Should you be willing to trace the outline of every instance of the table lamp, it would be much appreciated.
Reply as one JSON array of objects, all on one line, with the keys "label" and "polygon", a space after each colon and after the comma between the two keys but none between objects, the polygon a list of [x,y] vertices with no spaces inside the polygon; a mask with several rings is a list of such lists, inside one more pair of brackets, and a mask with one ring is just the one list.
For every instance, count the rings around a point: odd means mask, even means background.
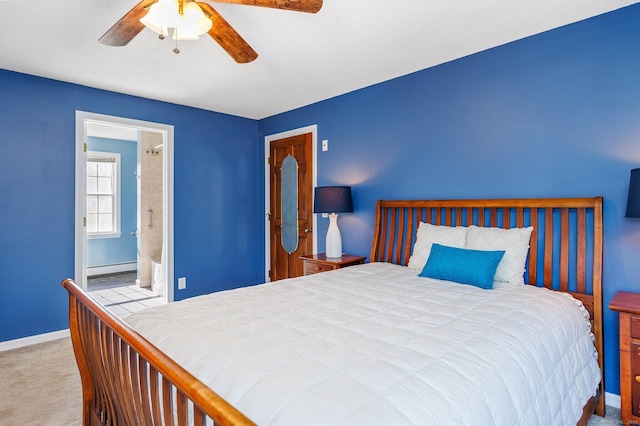
[{"label": "table lamp", "polygon": [[640,168],[636,168],[631,170],[631,172],[629,188],[626,211],[625,217],[634,218],[640,218]]},{"label": "table lamp", "polygon": [[345,186],[329,186],[325,187],[315,187],[313,213],[329,213],[329,218],[330,222],[326,237],[326,258],[342,258],[342,244],[340,232],[337,223],[338,213],[345,212],[353,212],[353,205],[352,200],[351,187]]}]

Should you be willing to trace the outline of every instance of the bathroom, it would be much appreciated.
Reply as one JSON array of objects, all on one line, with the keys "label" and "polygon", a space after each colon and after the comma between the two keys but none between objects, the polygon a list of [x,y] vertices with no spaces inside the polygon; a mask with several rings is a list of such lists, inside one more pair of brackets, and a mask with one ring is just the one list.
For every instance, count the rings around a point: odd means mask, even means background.
[{"label": "bathroom", "polygon": [[[158,304],[163,299],[165,270],[162,266],[166,257],[163,248],[163,133],[93,124],[87,132],[87,220],[87,281],[89,290],[99,290],[104,304],[122,314]],[[107,185],[102,185],[97,194],[91,194],[90,173],[97,168],[91,166],[90,161],[105,161],[104,157],[113,162],[113,172],[96,178],[102,182],[109,182],[113,190],[113,207],[104,209],[104,199]],[[112,227],[106,232],[102,229],[96,230],[95,222],[109,223],[102,211],[111,212]],[[95,198],[101,199],[97,208]],[[105,164],[99,163],[102,171]]]}]

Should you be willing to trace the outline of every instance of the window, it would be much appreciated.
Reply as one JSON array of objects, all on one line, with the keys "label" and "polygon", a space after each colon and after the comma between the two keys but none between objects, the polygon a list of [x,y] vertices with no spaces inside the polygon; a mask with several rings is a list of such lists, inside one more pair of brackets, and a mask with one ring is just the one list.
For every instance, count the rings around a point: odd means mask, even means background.
[{"label": "window", "polygon": [[120,168],[120,154],[105,152],[89,152],[87,162],[87,236],[92,237],[120,237],[120,232],[120,188],[119,184]]}]

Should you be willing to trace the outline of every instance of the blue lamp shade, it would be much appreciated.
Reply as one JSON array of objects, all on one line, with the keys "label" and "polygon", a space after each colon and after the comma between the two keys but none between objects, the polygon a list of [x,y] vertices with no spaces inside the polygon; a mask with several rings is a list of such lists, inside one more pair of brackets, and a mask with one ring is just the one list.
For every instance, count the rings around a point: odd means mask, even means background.
[{"label": "blue lamp shade", "polygon": [[626,212],[625,216],[631,218],[640,218],[640,168],[636,168],[631,170],[630,182],[627,203]]},{"label": "blue lamp shade", "polygon": [[351,187],[345,186],[330,186],[326,187],[315,187],[313,213],[329,213],[329,227],[327,231],[325,253],[327,258],[341,258],[342,254],[342,241],[337,222],[338,213],[347,212],[353,212],[353,205],[352,200]]},{"label": "blue lamp shade", "polygon": [[347,186],[329,186],[325,187],[315,187],[314,207],[313,212],[316,213],[330,213],[353,212],[353,204],[352,200],[351,187]]}]

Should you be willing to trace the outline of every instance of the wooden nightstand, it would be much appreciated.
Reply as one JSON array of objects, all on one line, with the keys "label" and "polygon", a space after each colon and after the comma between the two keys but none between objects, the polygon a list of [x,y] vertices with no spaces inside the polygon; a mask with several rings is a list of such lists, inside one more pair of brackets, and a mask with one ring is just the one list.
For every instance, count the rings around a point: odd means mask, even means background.
[{"label": "wooden nightstand", "polygon": [[640,294],[627,292],[617,292],[608,307],[619,312],[620,354],[620,381],[621,415],[623,424],[628,425],[640,424]]},{"label": "wooden nightstand", "polygon": [[366,258],[365,256],[358,256],[347,254],[343,254],[341,258],[327,258],[324,252],[319,254],[300,256],[304,263],[304,275],[308,275],[342,268],[359,264],[363,264]]}]

